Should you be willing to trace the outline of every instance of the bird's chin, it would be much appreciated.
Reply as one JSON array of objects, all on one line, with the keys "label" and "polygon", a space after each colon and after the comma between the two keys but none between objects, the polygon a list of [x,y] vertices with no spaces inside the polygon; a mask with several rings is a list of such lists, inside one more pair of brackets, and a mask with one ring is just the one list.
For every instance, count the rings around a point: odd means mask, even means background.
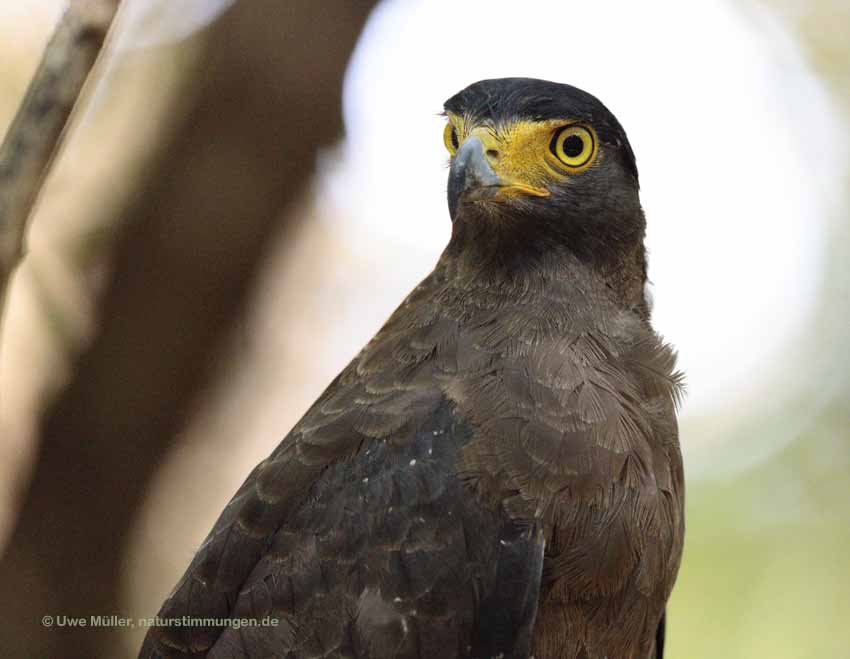
[{"label": "bird's chin", "polygon": [[511,184],[509,185],[491,185],[474,187],[465,191],[460,198],[461,204],[472,204],[507,203],[527,197],[545,197],[550,195],[548,190],[523,184]]}]

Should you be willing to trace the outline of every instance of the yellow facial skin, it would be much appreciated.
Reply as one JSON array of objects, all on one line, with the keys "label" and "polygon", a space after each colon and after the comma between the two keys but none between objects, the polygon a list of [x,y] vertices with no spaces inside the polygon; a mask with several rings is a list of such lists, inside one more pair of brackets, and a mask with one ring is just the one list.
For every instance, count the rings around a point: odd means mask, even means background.
[{"label": "yellow facial skin", "polygon": [[566,182],[572,175],[587,169],[595,163],[598,155],[598,139],[592,126],[569,119],[557,119],[541,121],[519,120],[508,124],[492,125],[474,125],[465,117],[448,113],[448,120],[444,133],[444,143],[452,156],[467,138],[474,136],[481,140],[491,168],[504,184],[495,196],[495,200],[521,196],[550,196],[549,184]]}]

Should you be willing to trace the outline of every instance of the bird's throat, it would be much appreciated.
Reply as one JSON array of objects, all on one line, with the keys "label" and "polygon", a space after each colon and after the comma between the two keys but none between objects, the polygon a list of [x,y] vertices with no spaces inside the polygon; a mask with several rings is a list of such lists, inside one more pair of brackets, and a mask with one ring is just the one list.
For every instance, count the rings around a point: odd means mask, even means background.
[{"label": "bird's throat", "polygon": [[453,276],[471,283],[484,283],[511,296],[513,290],[527,292],[539,289],[543,295],[547,286],[577,286],[584,289],[600,288],[592,294],[613,298],[619,306],[633,311],[647,321],[649,314],[644,292],[647,279],[645,251],[642,234],[619,241],[599,239],[590,245],[577,243],[568,232],[548,231],[541,221],[530,230],[529,224],[536,221],[532,218],[517,218],[506,214],[482,213],[461,215],[454,223],[452,237],[440,261]]}]

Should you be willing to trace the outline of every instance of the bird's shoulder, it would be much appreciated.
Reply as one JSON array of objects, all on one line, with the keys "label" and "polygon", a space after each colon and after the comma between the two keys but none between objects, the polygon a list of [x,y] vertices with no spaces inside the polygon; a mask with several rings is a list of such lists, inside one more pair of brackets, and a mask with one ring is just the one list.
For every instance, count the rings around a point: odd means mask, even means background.
[{"label": "bird's shoulder", "polygon": [[[433,274],[411,293],[367,346],[342,370],[272,453],[255,467],[222,512],[189,567],[159,612],[159,618],[227,618],[250,576],[266,557],[278,556],[285,548],[298,521],[298,514],[314,506],[310,533],[315,534],[345,506],[348,481],[355,481],[374,496],[358,501],[376,501],[383,498],[428,502],[444,489],[450,451],[431,456],[419,456],[420,449],[427,451],[426,441],[442,440],[442,446],[464,441],[464,431],[452,422],[453,410],[433,373],[426,372],[426,363],[434,359],[429,345],[443,341],[439,331],[433,331],[431,305],[436,284]],[[165,626],[150,630],[141,656],[177,656],[206,653],[218,641],[222,627],[214,626]],[[385,532],[393,534],[393,524],[404,539],[410,531],[410,511],[403,506],[382,505],[381,516]],[[356,554],[363,534],[340,534],[337,527],[333,540],[322,547],[350,540],[346,551]],[[419,459],[419,469],[402,469]],[[324,496],[325,504],[314,508]]]}]

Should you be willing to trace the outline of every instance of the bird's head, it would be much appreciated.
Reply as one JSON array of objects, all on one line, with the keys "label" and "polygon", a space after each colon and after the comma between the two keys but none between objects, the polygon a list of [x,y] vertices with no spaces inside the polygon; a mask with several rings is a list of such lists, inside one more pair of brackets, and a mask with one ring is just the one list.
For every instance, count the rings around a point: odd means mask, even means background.
[{"label": "bird's head", "polygon": [[553,246],[563,246],[582,256],[593,258],[595,252],[618,253],[643,243],[644,219],[638,196],[638,175],[634,156],[622,126],[600,101],[588,93],[569,85],[527,78],[505,78],[475,82],[446,101],[444,141],[451,157],[447,201],[456,232],[478,239],[484,234],[498,233],[521,250],[523,246],[538,252]]}]

